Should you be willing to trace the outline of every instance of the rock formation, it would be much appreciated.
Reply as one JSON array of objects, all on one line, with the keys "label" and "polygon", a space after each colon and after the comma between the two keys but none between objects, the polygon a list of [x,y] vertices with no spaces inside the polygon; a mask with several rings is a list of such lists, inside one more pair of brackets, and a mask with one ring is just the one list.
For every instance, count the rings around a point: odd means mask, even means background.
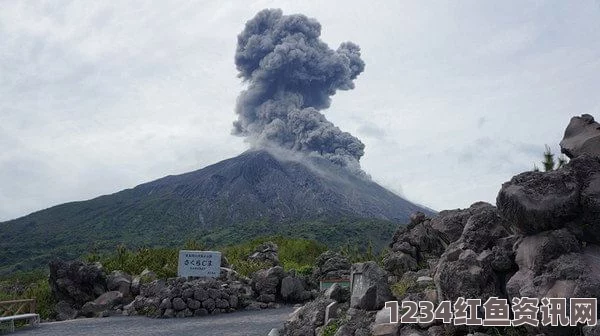
[{"label": "rock formation", "polygon": [[260,262],[264,262],[269,264],[272,266],[279,266],[278,251],[278,247],[275,243],[271,242],[266,242],[256,247],[255,251],[247,258],[250,260]]},{"label": "rock formation", "polygon": [[[421,213],[412,214],[410,225],[398,228],[389,246],[390,251],[383,261],[388,283],[400,307],[402,301],[430,301],[436,304],[444,300],[454,302],[460,297],[485,301],[491,297],[504,298],[511,305],[513,298],[567,298],[567,312],[570,298],[600,298],[600,142],[600,126],[588,115],[572,118],[560,146],[572,161],[556,171],[522,173],[503,184],[496,201],[497,207],[480,201],[465,209],[442,211],[431,218]],[[311,309],[301,309],[292,320],[304,315],[304,321],[313,328],[315,336],[327,328],[330,335],[405,335],[420,336],[498,335],[515,334],[516,331],[504,327],[488,328],[480,326],[457,326],[436,320],[430,323],[389,324],[389,310],[378,305],[359,305],[354,291],[363,292],[362,300],[366,300],[367,291],[361,290],[364,284],[354,283],[353,298],[353,306],[340,304],[342,310],[336,319],[330,320],[321,319],[325,304],[332,301],[331,294],[321,296],[322,305],[304,306]],[[519,329],[520,335],[542,335],[549,336],[572,335],[600,335],[600,326],[585,326],[546,327],[539,325]],[[282,331],[284,335],[295,335],[294,323],[290,322]],[[485,319],[485,312],[480,306],[477,315]],[[363,266],[353,265],[355,271]],[[370,327],[365,334],[365,325]]]},{"label": "rock formation", "polygon": [[338,253],[331,251],[326,251],[317,258],[313,271],[313,280],[318,283],[320,280],[327,279],[347,279],[350,275],[350,270],[352,265],[347,258]]},{"label": "rock formation", "polygon": [[594,117],[588,114],[584,114],[579,117],[573,117],[570,122],[565,131],[563,139],[560,143],[562,153],[566,154],[570,159],[584,154],[588,154],[594,156],[600,156],[600,124],[594,121]]},{"label": "rock formation", "polygon": [[107,291],[107,280],[106,275],[102,267],[99,263],[87,264],[80,261],[70,261],[54,260],[49,265],[50,273],[49,280],[50,286],[54,297],[58,303],[55,308],[58,314],[58,319],[66,319],[73,318],[77,315],[76,311],[81,309],[84,304],[95,299]]},{"label": "rock formation", "polygon": [[215,279],[198,279],[189,281],[185,278],[172,278],[167,280],[156,280],[142,286],[140,295],[130,304],[122,308],[125,315],[145,315],[150,317],[179,318],[231,312],[246,306],[248,301],[252,294],[248,292],[242,283],[228,283]]}]

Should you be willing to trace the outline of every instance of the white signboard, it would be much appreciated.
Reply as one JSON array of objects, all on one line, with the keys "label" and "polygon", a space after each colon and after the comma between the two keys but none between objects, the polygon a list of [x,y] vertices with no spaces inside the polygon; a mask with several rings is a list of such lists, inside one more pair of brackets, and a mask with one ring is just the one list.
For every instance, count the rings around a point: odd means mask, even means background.
[{"label": "white signboard", "polygon": [[214,278],[219,277],[220,273],[221,257],[221,252],[215,251],[203,251],[181,250],[179,251],[178,272],[178,277],[212,277]]}]

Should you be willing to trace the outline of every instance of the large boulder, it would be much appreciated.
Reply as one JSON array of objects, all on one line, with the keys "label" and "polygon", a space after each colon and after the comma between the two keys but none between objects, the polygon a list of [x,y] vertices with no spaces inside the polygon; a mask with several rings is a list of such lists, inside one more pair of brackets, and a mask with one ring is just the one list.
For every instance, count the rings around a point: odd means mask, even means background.
[{"label": "large boulder", "polygon": [[363,263],[357,263],[352,266],[352,283],[351,300],[350,307],[355,308],[372,311],[381,309],[384,306],[385,302],[393,299],[387,280],[388,273],[379,267],[375,262],[370,261]]},{"label": "large boulder", "polygon": [[465,225],[468,219],[471,215],[471,210],[475,205],[471,206],[471,208],[465,209],[445,210],[441,211],[431,219],[431,227],[438,232],[441,239],[447,244],[449,244],[459,239]]},{"label": "large boulder", "polygon": [[506,285],[507,292],[510,297],[559,297],[563,298],[578,297],[600,297],[600,246],[590,244],[583,247],[573,234],[565,229],[561,229],[523,238],[518,244],[515,260],[518,266],[518,271],[508,281]]},{"label": "large boulder", "polygon": [[146,284],[151,282],[157,279],[158,277],[155,273],[147,268],[145,268],[140,274],[139,276],[140,280],[140,284]]},{"label": "large boulder", "polygon": [[[378,311],[376,315],[375,320],[371,327],[372,333],[373,336],[397,336],[399,327],[402,324],[398,323],[390,323],[391,319],[391,308],[385,307]],[[402,315],[400,311],[397,311],[398,316]]]},{"label": "large boulder", "polygon": [[132,279],[131,275],[121,271],[116,270],[110,273],[107,278],[107,289],[110,291],[118,291],[122,293],[124,297],[130,296],[131,292],[132,283]]},{"label": "large boulder", "polygon": [[459,297],[481,299],[484,303],[490,296],[503,297],[507,296],[502,292],[504,275],[515,269],[511,247],[517,237],[513,235],[508,224],[499,216],[494,206],[487,206],[479,207],[477,211],[469,217],[460,238],[449,246],[438,262],[434,278],[437,289],[438,300],[449,300],[453,302]]},{"label": "large boulder", "polygon": [[289,302],[303,302],[311,298],[311,292],[307,291],[303,280],[293,275],[288,275],[281,280],[280,296],[284,301]]},{"label": "large boulder", "polygon": [[578,239],[600,245],[600,158],[584,154],[572,160],[559,170],[547,172],[528,172],[517,175],[508,182],[504,183],[497,197],[497,203],[499,214],[521,233],[527,235],[533,235],[544,231],[560,229],[566,227],[574,233]]},{"label": "large boulder", "polygon": [[297,309],[284,324],[284,327],[280,334],[282,336],[315,336],[316,334],[315,330],[319,327],[325,325],[325,313],[327,306],[334,302],[333,300],[322,297],[318,297],[318,298]]},{"label": "large boulder", "polygon": [[521,233],[529,235],[548,230],[559,229],[568,221],[575,219],[580,214],[579,193],[580,187],[574,174],[568,169],[561,169],[556,171],[544,172],[527,172],[514,176],[510,181],[503,184],[496,201],[500,215],[513,224]]},{"label": "large boulder", "polygon": [[102,313],[111,309],[115,306],[121,303],[123,299],[123,294],[118,291],[110,291],[103,294],[99,297],[93,301],[88,302],[84,304],[81,310],[82,315],[90,317],[97,316]]},{"label": "large boulder", "polygon": [[[516,260],[520,270],[507,281],[506,288],[509,298],[531,297],[538,298],[548,297],[553,298],[566,298],[568,312],[570,298],[600,298],[600,246],[594,245],[588,245],[583,248],[578,245],[574,237],[564,230],[559,230],[525,238],[518,246]],[[535,332],[550,336],[574,335],[579,333],[576,327],[540,327]]]},{"label": "large boulder", "polygon": [[253,275],[251,284],[253,289],[258,295],[257,300],[263,302],[274,302],[280,295],[282,279],[286,276],[281,266],[276,266],[265,270],[260,270]]},{"label": "large boulder", "polygon": [[97,263],[86,263],[79,261],[70,261],[54,260],[49,263],[50,272],[49,281],[52,292],[57,302],[63,301],[72,305],[75,309],[79,309],[87,302],[92,301],[107,291],[107,281],[105,272],[101,264]]},{"label": "large boulder", "polygon": [[339,303],[344,303],[350,300],[350,292],[348,288],[344,287],[343,287],[337,283],[335,283],[324,292],[324,296],[327,298],[334,300]]},{"label": "large boulder", "polygon": [[580,199],[581,215],[575,224],[570,226],[579,239],[596,244],[600,244],[600,157],[594,157],[587,155],[582,155],[570,161],[568,165],[571,169],[578,180],[580,185]]},{"label": "large boulder", "polygon": [[574,158],[584,154],[588,154],[594,156],[600,156],[600,124],[594,121],[594,117],[588,114],[584,114],[579,117],[573,117],[570,122],[565,131],[563,139],[560,143],[562,153],[566,154],[570,158]]},{"label": "large boulder", "polygon": [[74,309],[71,304],[68,303],[64,301],[60,301],[55,305],[54,310],[56,313],[56,319],[60,321],[75,319],[78,315],[79,314],[78,310]]},{"label": "large boulder", "polygon": [[384,268],[393,275],[398,276],[402,276],[405,272],[414,270],[418,270],[419,265],[416,259],[410,255],[401,251],[391,251],[393,252],[388,254],[384,257],[383,262]]},{"label": "large boulder", "polygon": [[326,251],[317,257],[313,271],[314,280],[317,282],[324,279],[344,279],[350,277],[350,270],[352,265],[347,258],[336,252],[332,251]]}]

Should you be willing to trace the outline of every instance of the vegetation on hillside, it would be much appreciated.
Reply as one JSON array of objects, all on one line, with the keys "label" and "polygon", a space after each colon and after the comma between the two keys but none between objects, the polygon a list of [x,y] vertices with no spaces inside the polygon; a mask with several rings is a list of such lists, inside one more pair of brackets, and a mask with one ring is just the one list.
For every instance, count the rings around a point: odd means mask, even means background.
[{"label": "vegetation on hillside", "polygon": [[[287,270],[293,269],[302,273],[306,273],[310,271],[317,257],[328,249],[324,244],[308,239],[279,236],[264,236],[250,241],[214,249],[222,252],[232,268],[244,275],[248,276],[257,270],[267,268],[265,264],[247,260],[248,256],[261,244],[268,241],[272,241],[278,245],[278,254],[281,265]],[[111,253],[100,253],[93,251],[83,258],[89,262],[101,262],[107,272],[118,270],[134,275],[139,274],[146,268],[153,271],[161,278],[175,277],[177,273],[178,252],[180,248],[140,248],[130,249],[121,244]],[[199,250],[205,250],[210,249],[205,245],[194,240],[188,240],[182,249]]]},{"label": "vegetation on hillside", "polygon": [[[0,275],[41,268],[54,258],[76,259],[91,251],[98,255],[111,254],[117,246],[124,244],[130,253],[140,251],[140,258],[148,257],[148,252],[143,249],[171,249],[182,246],[183,242],[193,240],[210,249],[236,244],[240,244],[259,237],[278,235],[314,240],[326,245],[331,249],[337,249],[348,245],[359,246],[363,251],[370,240],[374,253],[379,253],[388,242],[399,224],[390,221],[374,219],[323,219],[300,222],[292,222],[284,224],[266,221],[250,222],[211,230],[187,227],[176,228],[169,223],[163,223],[158,216],[155,223],[140,224],[140,229],[115,234],[112,227],[117,224],[99,221],[94,225],[105,229],[65,231],[52,225],[31,224],[30,232],[26,234],[22,231],[5,230],[0,233]],[[166,259],[167,250],[153,252]]]},{"label": "vegetation on hillside", "polygon": [[42,319],[50,319],[54,317],[54,306],[56,303],[52,295],[48,279],[48,274],[42,270],[34,270],[36,271],[22,272],[12,274],[8,276],[0,277],[0,301],[5,301],[21,299],[36,299],[37,303],[37,313],[39,313]]},{"label": "vegetation on hillside", "polygon": [[247,276],[258,269],[265,268],[262,264],[246,260],[247,256],[251,254],[259,245],[269,241],[273,242],[278,245],[278,258],[285,271],[293,269],[302,274],[309,274],[316,259],[319,255],[327,250],[327,246],[314,240],[299,238],[292,238],[281,236],[266,237],[261,237],[245,243],[224,247],[223,252],[233,269]]}]

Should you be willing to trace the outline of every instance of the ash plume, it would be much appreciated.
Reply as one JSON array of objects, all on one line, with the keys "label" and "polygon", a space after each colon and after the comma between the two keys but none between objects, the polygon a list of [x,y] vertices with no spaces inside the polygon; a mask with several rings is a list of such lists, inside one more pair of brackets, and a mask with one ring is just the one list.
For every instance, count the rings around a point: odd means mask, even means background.
[{"label": "ash plume", "polygon": [[239,75],[248,85],[238,98],[236,109],[238,120],[234,122],[233,134],[247,137],[255,146],[266,147],[273,145],[294,151],[320,155],[341,166],[363,175],[359,161],[364,154],[364,144],[350,133],[342,131],[327,119],[320,111],[330,106],[332,96],[339,90],[349,90],[354,88],[353,80],[364,70],[365,65],[360,56],[360,47],[352,42],[342,43],[335,51],[320,39],[321,25],[315,20],[302,15],[283,15],[280,9],[268,9],[260,12],[246,23],[244,30],[239,34],[235,60]]}]

